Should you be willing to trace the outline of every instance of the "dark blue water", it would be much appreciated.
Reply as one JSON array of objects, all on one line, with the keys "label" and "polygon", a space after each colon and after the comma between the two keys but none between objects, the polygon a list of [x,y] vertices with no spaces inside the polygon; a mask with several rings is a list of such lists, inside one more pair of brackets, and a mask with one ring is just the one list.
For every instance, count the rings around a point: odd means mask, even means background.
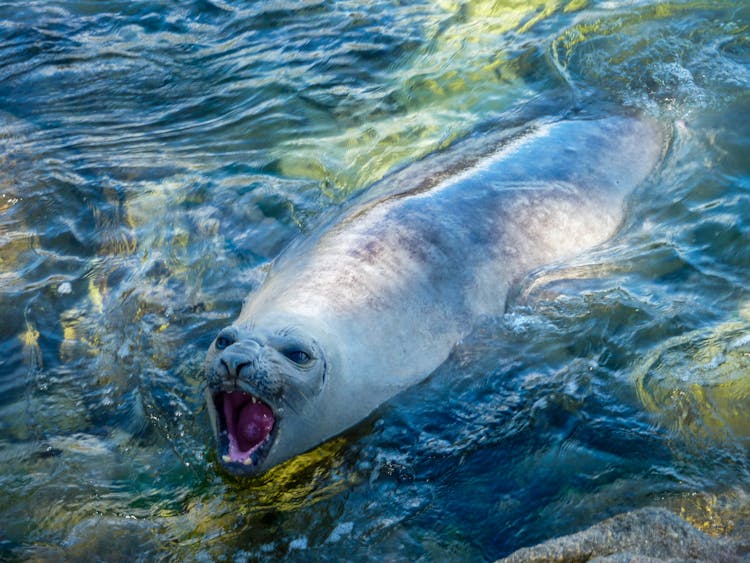
[{"label": "dark blue water", "polygon": [[[750,171],[747,117],[750,113],[750,12],[743,1],[412,2],[151,2],[0,2],[0,489],[0,555],[10,559],[200,560],[345,559],[493,559],[554,536],[577,531],[615,513],[643,506],[665,506],[712,535],[750,534]],[[264,267],[291,239],[306,234],[320,216],[384,175],[468,135],[583,108],[638,108],[674,126],[674,142],[656,178],[635,195],[622,230],[610,243],[564,266],[535,273],[516,287],[506,315],[484,320],[430,379],[395,399],[347,435],[258,480],[240,481],[219,472],[203,401],[202,358],[215,333],[236,315],[245,294],[262,280]]]}]

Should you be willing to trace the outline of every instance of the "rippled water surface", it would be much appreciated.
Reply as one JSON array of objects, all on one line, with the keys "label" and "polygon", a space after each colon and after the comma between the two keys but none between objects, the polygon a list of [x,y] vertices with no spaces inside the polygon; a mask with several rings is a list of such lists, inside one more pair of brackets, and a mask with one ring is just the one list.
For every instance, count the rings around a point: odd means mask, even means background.
[{"label": "rippled water surface", "polygon": [[[750,110],[750,12],[745,1],[517,1],[417,2],[42,1],[0,2],[0,489],[0,557],[14,559],[254,559],[495,559],[520,547],[584,528],[614,513],[644,506],[665,506],[713,535],[750,535],[750,135],[746,123]],[[320,217],[386,174],[468,135],[592,107],[636,107],[674,126],[674,142],[656,178],[633,197],[625,226],[611,242],[562,267],[536,272],[517,286],[505,316],[483,320],[433,377],[391,401],[356,429],[262,478],[240,481],[219,472],[203,401],[202,358],[215,333],[238,313],[242,298],[263,279],[264,267],[295,237],[304,236]]]}]

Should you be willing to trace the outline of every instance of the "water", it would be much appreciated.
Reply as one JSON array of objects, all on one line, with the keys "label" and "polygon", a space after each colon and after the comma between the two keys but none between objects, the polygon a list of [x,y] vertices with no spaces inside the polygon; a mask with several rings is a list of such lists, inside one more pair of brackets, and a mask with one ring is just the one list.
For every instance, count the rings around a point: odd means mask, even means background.
[{"label": "water", "polygon": [[[616,512],[648,505],[666,506],[712,534],[750,534],[750,290],[750,138],[744,124],[750,112],[750,12],[743,1],[395,2],[95,2],[0,2],[0,485],[0,552],[4,558],[142,560],[355,559],[493,559],[550,537],[576,531]],[[516,287],[506,316],[484,320],[433,377],[386,405],[356,429],[288,466],[250,482],[219,473],[202,396],[201,359],[214,334],[237,314],[243,296],[262,280],[264,267],[295,236],[305,236],[318,217],[391,171],[472,133],[584,107],[633,106],[674,124],[674,144],[657,178],[634,197],[621,233],[603,247],[560,268],[537,272]]]}]

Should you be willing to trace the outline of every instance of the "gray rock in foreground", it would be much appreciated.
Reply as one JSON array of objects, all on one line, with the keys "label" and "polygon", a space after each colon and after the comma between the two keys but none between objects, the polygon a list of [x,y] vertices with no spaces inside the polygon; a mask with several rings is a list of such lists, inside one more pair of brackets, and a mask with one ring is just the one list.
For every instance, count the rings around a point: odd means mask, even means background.
[{"label": "gray rock in foreground", "polygon": [[533,547],[520,549],[501,561],[512,563],[519,562],[616,562],[687,561],[728,562],[750,561],[750,546],[708,536],[669,511],[657,508],[645,508],[612,517],[578,533],[550,540]]}]

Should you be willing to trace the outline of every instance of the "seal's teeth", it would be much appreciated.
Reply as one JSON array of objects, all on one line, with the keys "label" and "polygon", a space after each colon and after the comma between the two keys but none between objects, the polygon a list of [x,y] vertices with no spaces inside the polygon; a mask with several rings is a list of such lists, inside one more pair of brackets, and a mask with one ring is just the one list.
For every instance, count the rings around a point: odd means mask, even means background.
[{"label": "seal's teeth", "polygon": [[222,456],[222,460],[226,463],[228,463],[231,461],[231,457],[230,456],[225,454],[225,455]]},{"label": "seal's teeth", "polygon": [[253,396],[252,395],[251,400],[252,404],[257,404],[258,400]]},{"label": "seal's teeth", "polygon": [[252,465],[252,459],[249,457],[243,461],[243,464],[247,466]]}]

